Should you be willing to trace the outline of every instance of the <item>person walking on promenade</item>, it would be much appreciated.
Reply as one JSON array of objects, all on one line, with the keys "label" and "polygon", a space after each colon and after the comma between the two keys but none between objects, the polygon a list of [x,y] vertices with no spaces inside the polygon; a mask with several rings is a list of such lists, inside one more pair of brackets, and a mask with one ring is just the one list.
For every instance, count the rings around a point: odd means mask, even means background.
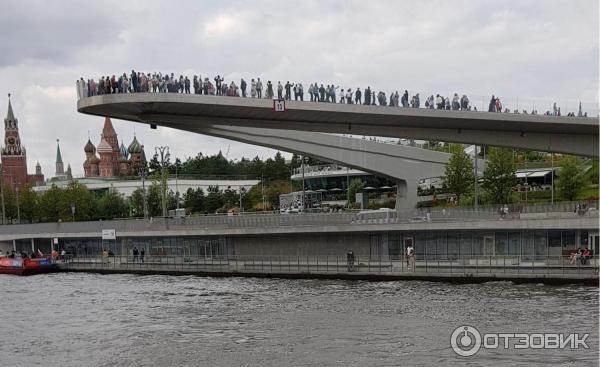
[{"label": "person walking on promenade", "polygon": [[133,261],[135,264],[138,260],[138,251],[137,247],[134,246],[134,247],[132,251],[133,257]]},{"label": "person walking on promenade", "polygon": [[246,98],[246,91],[247,85],[246,81],[242,78],[241,77],[240,87],[243,99],[244,98]]},{"label": "person walking on promenade", "polygon": [[262,95],[263,85],[260,79],[261,78],[257,78],[256,86],[256,90],[257,98],[260,99],[262,98]]},{"label": "person walking on promenade", "polygon": [[144,247],[143,249],[142,247],[140,250],[140,263],[144,263],[145,251]]},{"label": "person walking on promenade", "polygon": [[355,256],[352,250],[349,250],[347,253],[347,268],[348,272],[352,272],[354,269]]},{"label": "person walking on promenade", "polygon": [[409,245],[406,250],[406,254],[407,268],[414,271],[415,260],[414,255],[414,249],[412,245]]}]

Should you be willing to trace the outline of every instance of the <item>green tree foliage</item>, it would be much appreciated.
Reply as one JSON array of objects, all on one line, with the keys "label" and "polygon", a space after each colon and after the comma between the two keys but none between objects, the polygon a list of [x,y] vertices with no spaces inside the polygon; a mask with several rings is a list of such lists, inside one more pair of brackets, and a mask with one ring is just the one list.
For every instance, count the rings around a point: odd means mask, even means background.
[{"label": "green tree foliage", "polygon": [[204,213],[206,210],[206,197],[203,190],[200,188],[195,189],[189,188],[187,192],[183,195],[183,199],[184,205],[189,212],[194,213]]},{"label": "green tree foliage", "polygon": [[127,203],[119,193],[115,191],[111,191],[103,194],[98,197],[96,203],[96,208],[95,217],[98,219],[110,220],[111,219],[128,217],[129,213],[129,206]]},{"label": "green tree foliage", "polygon": [[162,200],[160,183],[155,181],[149,186],[147,194],[147,200],[148,210],[149,216],[153,217],[162,216]]},{"label": "green tree foliage", "polygon": [[59,216],[63,221],[68,220],[72,220],[72,210],[71,208],[74,204],[75,210],[75,221],[81,221],[90,220],[94,214],[94,198],[92,193],[88,190],[86,186],[75,181],[71,181],[63,191],[59,201],[60,205]]},{"label": "green tree foliage", "polygon": [[4,203],[5,213],[5,218],[7,222],[12,222],[16,220],[17,216],[17,212],[16,197],[15,193],[10,185],[3,184]]},{"label": "green tree foliage", "polygon": [[63,191],[60,187],[59,189],[54,183],[50,188],[40,196],[39,201],[39,209],[41,221],[48,222],[54,222],[58,221],[61,217],[61,209],[63,201]]},{"label": "green tree foliage", "polygon": [[558,173],[556,181],[556,188],[561,197],[567,200],[575,200],[578,195],[583,189],[585,185],[584,175],[580,166],[577,158],[572,156],[565,156],[560,162],[561,169]]},{"label": "green tree foliage", "polygon": [[224,200],[218,186],[210,186],[207,191],[206,201],[206,210],[209,214],[213,214],[220,208],[224,206]]},{"label": "green tree foliage", "polygon": [[511,202],[513,189],[517,183],[516,174],[516,166],[513,159],[513,154],[511,149],[491,147],[488,150],[488,160],[483,175],[483,180],[482,187],[485,192],[486,198],[490,203],[499,204],[503,204]]},{"label": "green tree foliage", "polygon": [[352,181],[351,179],[348,189],[348,199],[351,205],[352,204],[356,202],[356,193],[360,192],[364,189],[364,185],[365,186],[363,181],[359,179],[353,179]]},{"label": "green tree foliage", "polygon": [[444,183],[450,193],[456,195],[459,203],[462,195],[472,193],[474,182],[474,176],[473,163],[471,159],[460,145],[453,144],[450,148],[452,155],[445,167]]},{"label": "green tree foliage", "polygon": [[134,191],[133,192],[129,199],[129,204],[131,208],[131,212],[132,216],[137,217],[143,217],[144,215],[143,202],[143,191],[140,187]]},{"label": "green tree foliage", "polygon": [[32,223],[35,221],[39,220],[40,216],[38,211],[39,199],[38,194],[34,191],[32,189],[30,185],[25,185],[21,191],[19,199],[20,206],[21,222],[27,222]]}]

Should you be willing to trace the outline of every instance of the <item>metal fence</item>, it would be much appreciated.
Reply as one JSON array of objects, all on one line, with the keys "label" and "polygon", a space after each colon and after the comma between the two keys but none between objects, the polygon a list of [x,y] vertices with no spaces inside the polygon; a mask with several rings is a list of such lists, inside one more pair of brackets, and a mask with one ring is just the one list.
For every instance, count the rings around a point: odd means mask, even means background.
[{"label": "metal fence", "polygon": [[594,258],[583,261],[579,258],[568,256],[468,256],[445,260],[420,256],[411,258],[401,257],[400,259],[357,257],[350,261],[346,256],[252,256],[200,257],[178,256],[127,256],[108,256],[76,257],[59,260],[60,267],[67,270],[97,270],[167,272],[236,273],[341,274],[339,273],[377,274],[387,275],[416,273],[421,274],[489,274],[494,275],[509,274],[513,275],[598,276],[598,260]]},{"label": "metal fence", "polygon": [[260,214],[191,216],[176,218],[152,218],[146,221],[142,218],[105,221],[68,222],[10,225],[0,226],[0,235],[13,235],[18,234],[51,236],[57,233],[99,233],[104,229],[114,229],[118,232],[161,231],[184,229],[243,229],[252,228],[342,225],[415,223],[420,222],[457,222],[491,220],[529,220],[554,218],[563,219],[586,217],[598,217],[598,202],[589,202],[585,211],[574,212],[575,203],[565,203],[524,207],[522,211],[501,212],[500,207],[484,207],[477,209],[460,207],[437,210],[418,209],[401,211],[387,210],[359,212],[353,211],[322,213],[281,214],[272,212]]}]

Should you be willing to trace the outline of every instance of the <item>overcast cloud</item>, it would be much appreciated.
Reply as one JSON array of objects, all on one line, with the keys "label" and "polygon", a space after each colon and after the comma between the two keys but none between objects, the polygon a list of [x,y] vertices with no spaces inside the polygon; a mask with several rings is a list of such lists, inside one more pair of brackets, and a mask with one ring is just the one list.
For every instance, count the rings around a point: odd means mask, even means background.
[{"label": "overcast cloud", "polygon": [[[53,176],[56,139],[60,139],[64,162],[70,163],[75,174],[83,174],[83,147],[89,134],[97,145],[103,119],[76,113],[75,79],[117,74],[132,70],[206,76],[224,75],[227,81],[260,76],[263,80],[302,81],[306,88],[310,82],[331,83],[345,87],[369,86],[387,93],[408,89],[410,93],[466,93],[476,105],[493,93],[504,99],[505,105],[517,99],[530,110],[533,100],[539,110],[548,110],[555,99],[564,108],[572,108],[581,100],[588,111],[598,111],[598,0],[430,1],[265,1],[66,1],[4,0],[0,15],[0,113],[4,118],[8,92],[12,93],[13,108],[19,121],[22,141],[28,150],[29,171],[39,160],[47,177]],[[181,158],[229,150],[229,158],[271,156],[274,150],[162,128],[151,130],[147,126],[121,121],[113,121],[119,137],[128,146],[135,132],[147,147],[170,145],[173,155]]]}]

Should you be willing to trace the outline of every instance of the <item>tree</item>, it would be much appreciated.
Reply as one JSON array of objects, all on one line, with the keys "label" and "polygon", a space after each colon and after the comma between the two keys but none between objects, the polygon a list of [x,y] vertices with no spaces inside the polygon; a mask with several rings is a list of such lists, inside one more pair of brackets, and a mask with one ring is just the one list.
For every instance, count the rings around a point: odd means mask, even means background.
[{"label": "tree", "polygon": [[120,194],[116,191],[110,191],[103,194],[97,199],[96,214],[96,219],[108,219],[123,218],[129,216],[129,207],[126,202]]},{"label": "tree", "polygon": [[33,191],[30,185],[25,185],[21,191],[19,200],[20,204],[20,210],[21,220],[28,222],[33,223],[33,221],[40,218],[39,211],[39,204],[38,202],[39,198],[37,192]]},{"label": "tree", "polygon": [[60,218],[61,207],[63,199],[63,191],[60,187],[59,189],[54,183],[50,188],[40,196],[39,203],[39,209],[41,220],[45,222],[57,222]]},{"label": "tree", "polygon": [[3,190],[5,210],[5,217],[7,221],[11,221],[17,218],[16,196],[11,186],[3,183]]},{"label": "tree", "polygon": [[365,186],[363,181],[359,179],[352,179],[350,183],[348,189],[348,199],[350,204],[355,203],[356,199],[356,193],[358,192],[362,192]]},{"label": "tree", "polygon": [[560,160],[560,170],[556,182],[556,187],[559,194],[565,199],[570,201],[574,200],[583,189],[585,184],[583,172],[578,163],[579,163],[577,158],[572,156],[567,156]]},{"label": "tree", "polygon": [[88,190],[86,186],[75,181],[71,181],[65,189],[61,191],[60,200],[60,204],[59,217],[63,220],[72,220],[73,216],[71,208],[73,204],[75,208],[75,213],[74,217],[76,221],[81,221],[90,220],[94,215],[94,202],[92,193]]},{"label": "tree", "polygon": [[450,148],[452,154],[449,160],[445,166],[445,171],[444,182],[449,192],[455,195],[459,203],[462,195],[472,192],[474,184],[473,162],[460,145],[453,144]]},{"label": "tree", "polygon": [[209,186],[207,191],[208,193],[206,199],[206,212],[213,214],[217,211],[216,210],[222,207],[224,203],[223,198],[218,186]]},{"label": "tree", "polygon": [[195,189],[189,188],[185,194],[183,195],[184,205],[187,209],[193,213],[200,213],[206,211],[206,198],[203,190],[200,188]]},{"label": "tree", "polygon": [[490,147],[488,151],[488,161],[483,174],[483,180],[482,187],[485,192],[487,199],[492,203],[506,204],[512,201],[512,192],[517,183],[516,174],[516,170],[511,149]]},{"label": "tree", "polygon": [[131,208],[132,214],[133,216],[138,217],[144,217],[143,196],[144,196],[143,191],[141,188],[139,188],[132,192],[132,194],[129,199],[129,204]]}]

